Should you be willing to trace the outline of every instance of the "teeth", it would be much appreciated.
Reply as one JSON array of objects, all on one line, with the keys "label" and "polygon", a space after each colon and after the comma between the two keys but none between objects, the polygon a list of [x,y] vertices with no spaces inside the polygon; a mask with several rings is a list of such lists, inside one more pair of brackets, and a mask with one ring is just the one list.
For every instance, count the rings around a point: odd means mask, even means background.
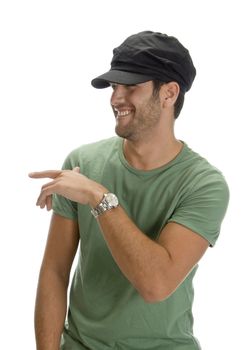
[{"label": "teeth", "polygon": [[120,116],[125,116],[129,114],[131,112],[128,110],[126,111],[116,111],[118,112],[117,115]]}]

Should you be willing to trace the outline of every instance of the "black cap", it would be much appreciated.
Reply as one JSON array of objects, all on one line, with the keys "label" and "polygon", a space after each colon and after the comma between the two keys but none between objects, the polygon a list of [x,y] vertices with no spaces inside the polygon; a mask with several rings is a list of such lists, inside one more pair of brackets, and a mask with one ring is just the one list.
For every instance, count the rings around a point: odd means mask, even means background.
[{"label": "black cap", "polygon": [[113,57],[111,63],[111,69],[107,72],[99,76],[91,81],[92,86],[99,89],[109,87],[111,82],[124,85],[132,85],[142,83],[151,80],[158,80],[162,82],[168,82],[173,81],[177,82],[184,93],[190,89],[196,74],[196,70],[194,66],[189,52],[175,37],[156,32],[148,31],[144,31],[128,37],[121,45],[113,50]]}]

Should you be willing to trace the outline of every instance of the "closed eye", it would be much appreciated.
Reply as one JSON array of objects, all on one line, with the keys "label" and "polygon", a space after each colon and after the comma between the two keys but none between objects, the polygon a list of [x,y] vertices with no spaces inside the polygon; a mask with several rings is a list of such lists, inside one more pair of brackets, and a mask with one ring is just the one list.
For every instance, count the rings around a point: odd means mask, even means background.
[{"label": "closed eye", "polygon": [[[138,86],[135,84],[130,84],[124,85],[126,84],[122,85],[126,88],[132,88]],[[111,88],[114,90],[118,84],[116,83],[110,83]]]},{"label": "closed eye", "polygon": [[117,85],[118,84],[113,83],[110,83],[111,88],[114,90]]}]

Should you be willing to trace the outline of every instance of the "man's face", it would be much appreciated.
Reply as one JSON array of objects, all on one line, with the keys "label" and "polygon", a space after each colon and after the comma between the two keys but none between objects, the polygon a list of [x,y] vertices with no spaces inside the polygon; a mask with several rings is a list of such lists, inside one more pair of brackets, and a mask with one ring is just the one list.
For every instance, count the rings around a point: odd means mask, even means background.
[{"label": "man's face", "polygon": [[132,141],[136,141],[150,134],[158,123],[160,118],[160,113],[161,111],[159,97],[157,96],[153,96],[153,81],[148,82],[135,85],[126,85],[112,84],[113,92],[111,98],[111,103],[116,120],[116,125],[115,132],[121,137]]}]

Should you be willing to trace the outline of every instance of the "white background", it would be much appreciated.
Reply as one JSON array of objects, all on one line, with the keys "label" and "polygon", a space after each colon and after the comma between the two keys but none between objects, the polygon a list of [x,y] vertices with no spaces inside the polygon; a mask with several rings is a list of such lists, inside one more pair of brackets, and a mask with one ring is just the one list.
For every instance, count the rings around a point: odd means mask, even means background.
[{"label": "white background", "polygon": [[197,76],[191,91],[187,94],[184,108],[176,124],[176,135],[205,157],[213,164],[223,171],[231,190],[230,204],[217,245],[208,251],[202,260],[195,281],[195,333],[205,350],[247,349],[249,341],[249,223],[249,147],[248,143],[249,127],[249,29],[249,14],[246,1],[186,1],[130,1],[62,1],[49,0],[37,1],[6,1],[0,2],[0,87],[1,217],[0,253],[1,299],[0,327],[1,333],[1,349],[35,349],[33,326],[33,311],[38,273],[46,240],[50,214],[36,207],[35,203],[42,181],[28,179],[27,172],[60,167],[66,155],[77,146],[114,135],[114,120],[109,103],[110,89],[96,90],[91,87],[90,80],[108,70],[113,48],[119,45],[127,36],[143,30],[154,30],[176,36],[190,51],[197,69]]}]

